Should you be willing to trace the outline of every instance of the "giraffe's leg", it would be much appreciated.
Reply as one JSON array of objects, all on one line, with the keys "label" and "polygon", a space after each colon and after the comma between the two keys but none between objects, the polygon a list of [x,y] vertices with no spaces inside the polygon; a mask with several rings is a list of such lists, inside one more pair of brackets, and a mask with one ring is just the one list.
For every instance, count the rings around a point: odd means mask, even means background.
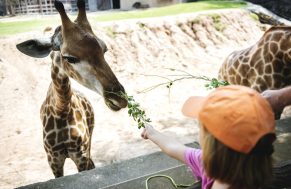
[{"label": "giraffe's leg", "polygon": [[88,153],[77,152],[75,153],[71,156],[70,156],[72,160],[73,160],[77,167],[79,172],[86,170],[89,170],[95,168],[94,162],[92,160],[88,155]]},{"label": "giraffe's leg", "polygon": [[63,168],[65,161],[66,158],[65,155],[63,155],[57,152],[53,153],[49,153],[47,154],[48,156],[48,161],[53,173],[55,177],[55,178],[62,177],[64,174],[64,170]]}]

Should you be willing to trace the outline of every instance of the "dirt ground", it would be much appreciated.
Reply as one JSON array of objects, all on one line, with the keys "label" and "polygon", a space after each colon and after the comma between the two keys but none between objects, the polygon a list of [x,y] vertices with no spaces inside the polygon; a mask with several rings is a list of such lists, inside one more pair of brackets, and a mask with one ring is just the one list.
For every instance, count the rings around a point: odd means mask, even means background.
[{"label": "dirt ground", "polygon": [[[204,87],[205,82],[196,80],[182,81],[174,84],[170,91],[164,86],[145,93],[139,93],[142,89],[164,82],[162,78],[148,75],[164,76],[171,74],[181,74],[181,72],[172,72],[165,68],[173,68],[183,70],[195,75],[204,75],[216,78],[218,70],[224,59],[230,52],[249,46],[258,40],[266,28],[258,23],[244,10],[238,9],[234,10],[224,10],[213,13],[206,13],[202,15],[190,14],[161,18],[103,23],[91,23],[98,37],[104,40],[108,46],[109,50],[106,54],[106,59],[120,81],[126,89],[128,94],[132,95],[139,102],[153,122],[154,127],[186,144],[197,139],[197,133],[196,122],[183,117],[180,112],[183,101],[190,95],[205,93],[209,92]],[[50,81],[50,58],[35,59],[22,54],[15,48],[16,44],[28,39],[43,36],[43,31],[35,31],[10,37],[0,38],[0,161],[0,188],[12,188],[54,178],[47,162],[42,140],[42,127],[39,116],[39,109],[45,97]],[[93,133],[91,155],[97,167],[157,151],[160,150],[149,141],[142,140],[140,136],[141,131],[127,114],[127,109],[117,112],[113,112],[108,109],[100,96],[72,81],[74,88],[84,93],[94,106],[96,123]],[[65,166],[65,175],[73,174],[78,171],[71,160],[67,159]]]}]

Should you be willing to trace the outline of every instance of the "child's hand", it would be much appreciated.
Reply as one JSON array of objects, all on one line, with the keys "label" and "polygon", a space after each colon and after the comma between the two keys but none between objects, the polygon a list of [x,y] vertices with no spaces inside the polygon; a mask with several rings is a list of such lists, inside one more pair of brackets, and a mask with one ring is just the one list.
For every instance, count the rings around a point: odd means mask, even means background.
[{"label": "child's hand", "polygon": [[145,127],[142,133],[141,132],[141,137],[145,139],[149,139],[149,136],[156,130],[149,124],[145,124]]}]

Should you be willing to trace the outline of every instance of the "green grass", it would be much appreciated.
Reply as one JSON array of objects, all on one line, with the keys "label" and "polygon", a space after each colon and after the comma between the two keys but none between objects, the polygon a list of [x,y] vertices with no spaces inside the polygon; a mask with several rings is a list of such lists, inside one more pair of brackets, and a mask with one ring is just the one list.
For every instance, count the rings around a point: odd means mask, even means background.
[{"label": "green grass", "polygon": [[36,30],[42,31],[46,26],[50,26],[55,23],[56,20],[43,20],[38,19],[38,20],[21,21],[5,22],[0,22],[0,36],[14,35],[14,34],[27,32],[31,31]]},{"label": "green grass", "polygon": [[[185,3],[179,4],[158,8],[153,8],[145,10],[119,12],[103,14],[102,15],[94,16],[92,19],[96,21],[109,21],[127,19],[156,17],[186,13],[196,12],[204,10],[222,9],[229,8],[240,8],[245,6],[246,4],[243,2],[224,1],[218,0],[207,1],[203,0],[198,2],[190,3]],[[56,25],[57,22],[60,22],[60,19],[55,18],[53,18],[44,20],[40,19],[36,19],[27,21],[21,21],[3,22],[2,23],[0,19],[0,36],[4,36],[36,30],[42,31],[46,26]]]}]

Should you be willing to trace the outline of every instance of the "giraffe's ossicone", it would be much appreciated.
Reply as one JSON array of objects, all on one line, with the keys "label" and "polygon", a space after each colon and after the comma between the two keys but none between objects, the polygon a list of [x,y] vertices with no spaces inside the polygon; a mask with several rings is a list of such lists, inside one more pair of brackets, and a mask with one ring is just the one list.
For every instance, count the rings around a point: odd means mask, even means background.
[{"label": "giraffe's ossicone", "polygon": [[43,126],[43,141],[49,164],[55,177],[63,176],[63,167],[66,158],[71,158],[76,165],[79,171],[88,170],[94,168],[94,164],[90,156],[91,140],[94,124],[94,112],[92,106],[86,98],[72,89],[69,78],[72,78],[84,86],[98,93],[103,96],[106,104],[112,110],[117,111],[127,106],[127,100],[122,97],[121,93],[126,92],[105,60],[104,55],[107,49],[105,43],[94,34],[86,17],[85,4],[84,0],[77,0],[77,6],[79,11],[76,20],[73,22],[69,19],[61,2],[56,0],[55,7],[58,11],[61,17],[62,25],[56,28],[54,35],[47,40],[34,39],[23,42],[17,45],[18,50],[27,55],[38,58],[46,57],[50,54],[52,60],[51,71],[51,75],[52,81],[49,87],[46,98],[40,110],[40,115]]}]

